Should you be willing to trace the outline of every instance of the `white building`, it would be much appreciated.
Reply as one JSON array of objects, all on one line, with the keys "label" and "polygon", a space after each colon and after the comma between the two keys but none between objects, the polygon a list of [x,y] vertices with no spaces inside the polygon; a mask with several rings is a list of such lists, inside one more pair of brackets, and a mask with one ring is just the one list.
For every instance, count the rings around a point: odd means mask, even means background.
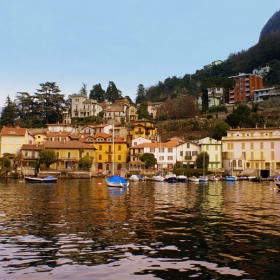
[{"label": "white building", "polygon": [[176,159],[177,163],[179,163],[181,167],[185,166],[188,168],[191,166],[195,166],[197,156],[200,152],[200,146],[196,143],[188,141],[178,145],[176,151]]}]

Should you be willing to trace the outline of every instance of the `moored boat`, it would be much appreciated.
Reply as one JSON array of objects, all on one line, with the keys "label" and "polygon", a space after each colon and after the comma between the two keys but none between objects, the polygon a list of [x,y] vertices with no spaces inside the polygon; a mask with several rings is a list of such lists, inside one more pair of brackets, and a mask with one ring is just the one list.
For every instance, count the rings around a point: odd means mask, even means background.
[{"label": "moored boat", "polygon": [[210,176],[209,179],[209,181],[219,181],[220,178],[216,176]]},{"label": "moored boat", "polygon": [[48,183],[53,183],[57,181],[57,178],[56,178],[52,176],[48,176],[43,178],[35,177],[24,177],[25,181],[26,182],[42,183],[40,182]]},{"label": "moored boat", "polygon": [[192,176],[187,179],[191,182],[199,182],[199,178],[195,176]]},{"label": "moored boat", "polygon": [[124,187],[128,187],[129,185],[129,181],[125,180],[123,177],[116,175],[115,175],[111,176],[112,177],[106,179],[106,182],[108,187],[120,187],[120,188]]},{"label": "moored boat", "polygon": [[226,181],[236,181],[237,179],[237,177],[232,175],[230,176],[226,176],[225,180],[226,178]]},{"label": "moored boat", "polygon": [[132,175],[129,177],[129,181],[134,182],[138,182],[140,180],[138,176],[136,175]]},{"label": "moored boat", "polygon": [[280,182],[279,178],[275,178],[274,181],[276,185],[277,186],[279,191],[280,191]]},{"label": "moored boat", "polygon": [[156,175],[152,177],[152,180],[158,182],[163,182],[165,178],[161,175],[159,174],[160,175]]},{"label": "moored boat", "polygon": [[208,182],[208,177],[206,176],[200,176],[199,179],[200,182]]},{"label": "moored boat", "polygon": [[177,178],[177,182],[180,182],[185,183],[187,180],[187,176],[183,175],[178,175]]},{"label": "moored boat", "polygon": [[168,174],[165,176],[165,180],[170,183],[175,183],[177,180],[176,174]]}]

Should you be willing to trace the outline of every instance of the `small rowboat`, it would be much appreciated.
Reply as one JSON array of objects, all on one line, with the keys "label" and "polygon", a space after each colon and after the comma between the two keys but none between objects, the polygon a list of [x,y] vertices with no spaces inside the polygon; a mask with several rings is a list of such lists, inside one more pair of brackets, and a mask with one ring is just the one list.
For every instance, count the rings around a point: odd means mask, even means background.
[{"label": "small rowboat", "polygon": [[23,178],[25,179],[25,182],[43,183],[52,183],[57,181],[57,178],[56,178],[52,176],[48,176],[43,178],[33,177],[27,177]]}]

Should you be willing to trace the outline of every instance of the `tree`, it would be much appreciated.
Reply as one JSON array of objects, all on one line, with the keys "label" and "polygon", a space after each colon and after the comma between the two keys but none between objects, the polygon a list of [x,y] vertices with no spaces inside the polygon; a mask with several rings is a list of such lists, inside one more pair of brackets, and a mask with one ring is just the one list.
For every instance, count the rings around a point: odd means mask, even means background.
[{"label": "tree", "polygon": [[3,126],[15,126],[16,124],[16,119],[18,118],[17,107],[15,103],[13,102],[12,101],[10,97],[8,96],[6,100],[6,105],[3,109],[0,120],[0,125]]},{"label": "tree", "polygon": [[229,124],[223,121],[218,122],[214,127],[213,130],[212,138],[216,139],[217,140],[221,140],[222,137],[227,135],[227,130],[231,129],[230,128]]},{"label": "tree", "polygon": [[139,157],[140,160],[145,163],[145,168],[150,168],[156,165],[157,164],[157,160],[154,155],[153,153],[144,153],[143,155]]},{"label": "tree", "polygon": [[94,85],[90,91],[89,98],[92,99],[97,100],[98,103],[101,103],[105,101],[105,89],[104,91],[100,83],[95,85]]},{"label": "tree", "polygon": [[79,94],[84,95],[87,99],[88,93],[87,86],[84,82],[83,85],[79,92]]},{"label": "tree", "polygon": [[83,157],[79,160],[78,165],[80,169],[90,169],[92,165],[93,159],[93,157],[87,155]]},{"label": "tree", "polygon": [[144,119],[142,118],[148,119],[152,118],[151,117],[148,111],[148,103],[146,102],[142,102],[139,107],[137,111],[138,117],[138,119]]},{"label": "tree", "polygon": [[60,90],[58,86],[57,86],[55,82],[48,82],[44,83],[40,83],[41,89],[37,89],[37,91],[34,98],[35,100],[35,105],[34,110],[36,107],[36,112],[34,112],[37,116],[37,117],[42,119],[46,124],[51,123],[55,123],[59,121],[61,121],[61,114],[65,107],[65,103],[64,96],[65,95],[59,94]]},{"label": "tree", "polygon": [[50,149],[43,149],[40,153],[40,163],[46,164],[46,167],[49,168],[51,164],[55,163],[56,161],[57,163],[57,158],[54,150]]},{"label": "tree", "polygon": [[143,103],[141,102],[146,101],[146,91],[143,85],[144,84],[139,84],[137,89],[136,98],[135,102],[138,103]]},{"label": "tree", "polygon": [[209,163],[209,154],[206,152],[200,152],[202,153],[198,154],[196,161],[197,168],[203,169],[204,167],[205,171],[208,167]]},{"label": "tree", "polygon": [[116,102],[114,101],[117,100],[122,99],[122,92],[118,89],[117,88],[114,82],[111,81],[110,80],[105,94],[106,100],[112,103]]},{"label": "tree", "polygon": [[240,116],[238,114],[234,113],[230,114],[226,117],[226,123],[227,123],[233,128],[235,128],[240,125],[242,120]]}]

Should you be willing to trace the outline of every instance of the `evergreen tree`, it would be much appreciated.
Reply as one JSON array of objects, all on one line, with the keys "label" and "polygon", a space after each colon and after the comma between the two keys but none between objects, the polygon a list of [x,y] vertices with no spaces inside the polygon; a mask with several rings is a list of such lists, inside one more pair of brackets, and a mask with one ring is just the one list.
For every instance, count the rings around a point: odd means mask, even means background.
[{"label": "evergreen tree", "polygon": [[112,102],[110,103],[114,103],[116,99],[117,100],[122,99],[122,92],[118,89],[117,88],[114,82],[110,81],[107,88],[105,96],[107,101]]},{"label": "evergreen tree", "polygon": [[146,91],[143,85],[144,84],[139,84],[137,89],[136,98],[135,102],[138,103],[142,103],[140,102],[146,101]]},{"label": "evergreen tree", "polygon": [[87,86],[84,82],[83,85],[79,92],[79,94],[84,95],[87,99],[88,93]]},{"label": "evergreen tree", "polygon": [[105,89],[104,91],[100,83],[95,85],[94,85],[90,91],[89,98],[92,99],[97,100],[98,103],[101,103],[105,101]]},{"label": "evergreen tree", "polygon": [[148,103],[146,102],[142,102],[139,107],[137,111],[138,117],[140,119],[144,119],[142,118],[148,119],[152,118],[151,117],[148,111]]},{"label": "evergreen tree", "polygon": [[3,109],[0,120],[0,125],[3,126],[15,126],[16,124],[16,120],[18,117],[16,104],[13,102],[12,101],[10,97],[8,96],[6,100],[5,106]]}]

